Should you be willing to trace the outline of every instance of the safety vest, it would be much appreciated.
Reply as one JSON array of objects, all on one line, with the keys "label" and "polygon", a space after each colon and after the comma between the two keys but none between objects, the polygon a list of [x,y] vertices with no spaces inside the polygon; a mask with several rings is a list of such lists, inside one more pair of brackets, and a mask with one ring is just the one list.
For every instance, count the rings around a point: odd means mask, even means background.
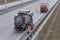
[{"label": "safety vest", "polygon": [[29,33],[33,31],[31,29],[27,31],[29,32]]}]

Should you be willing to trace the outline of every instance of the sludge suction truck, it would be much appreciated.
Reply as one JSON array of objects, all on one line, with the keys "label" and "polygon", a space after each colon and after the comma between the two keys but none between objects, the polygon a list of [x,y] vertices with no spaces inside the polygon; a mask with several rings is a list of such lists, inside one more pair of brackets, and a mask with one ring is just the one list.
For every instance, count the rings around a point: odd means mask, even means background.
[{"label": "sludge suction truck", "polygon": [[33,18],[32,20],[33,13],[30,13],[30,10],[26,11],[19,11],[18,15],[16,17],[15,15],[14,21],[14,25],[15,25],[14,29],[17,31],[25,30],[29,28],[28,27],[34,28],[30,25],[33,25]]}]

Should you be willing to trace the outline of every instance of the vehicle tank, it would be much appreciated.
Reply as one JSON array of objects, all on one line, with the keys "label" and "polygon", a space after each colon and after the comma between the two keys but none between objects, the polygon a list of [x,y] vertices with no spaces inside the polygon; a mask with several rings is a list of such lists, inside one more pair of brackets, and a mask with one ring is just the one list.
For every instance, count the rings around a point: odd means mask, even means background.
[{"label": "vehicle tank", "polygon": [[18,29],[21,30],[26,30],[32,23],[33,25],[33,21],[31,13],[30,15],[28,11],[24,12],[26,11],[21,11],[23,12],[20,11],[16,17],[15,15],[14,21],[15,29],[18,30]]}]

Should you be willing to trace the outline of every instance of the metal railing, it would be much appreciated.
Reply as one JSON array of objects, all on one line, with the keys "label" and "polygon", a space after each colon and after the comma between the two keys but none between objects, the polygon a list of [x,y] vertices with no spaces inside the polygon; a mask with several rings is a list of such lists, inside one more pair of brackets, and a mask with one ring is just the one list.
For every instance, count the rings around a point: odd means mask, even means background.
[{"label": "metal railing", "polygon": [[45,14],[47,15],[43,15],[45,16],[41,19],[40,18],[40,23],[37,25],[35,27],[32,32],[27,35],[24,40],[31,40],[34,35],[39,27],[43,22],[50,13],[55,6],[59,1],[57,1],[53,7]]}]

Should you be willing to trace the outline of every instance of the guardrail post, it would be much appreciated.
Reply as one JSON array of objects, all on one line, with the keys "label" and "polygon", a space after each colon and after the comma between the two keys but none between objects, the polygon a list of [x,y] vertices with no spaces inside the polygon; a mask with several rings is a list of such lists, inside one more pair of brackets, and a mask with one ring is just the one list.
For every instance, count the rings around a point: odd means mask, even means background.
[{"label": "guardrail post", "polygon": [[29,38],[25,39],[28,40],[29,40]]},{"label": "guardrail post", "polygon": [[34,30],[32,33],[35,34]]},{"label": "guardrail post", "polygon": [[36,27],[35,30],[36,31],[37,31]]},{"label": "guardrail post", "polygon": [[31,39],[32,38],[32,34],[30,34]]}]

